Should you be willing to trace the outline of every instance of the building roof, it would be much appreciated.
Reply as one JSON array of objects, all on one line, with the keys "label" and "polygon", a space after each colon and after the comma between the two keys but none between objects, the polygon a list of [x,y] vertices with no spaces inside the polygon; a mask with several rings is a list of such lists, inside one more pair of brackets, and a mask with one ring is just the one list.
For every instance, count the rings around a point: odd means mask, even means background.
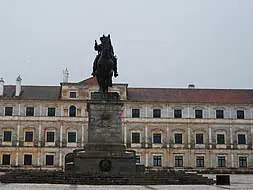
[{"label": "building roof", "polygon": [[15,97],[16,86],[14,85],[5,85],[4,88],[4,95],[2,98],[0,95],[0,99],[6,98],[8,99],[13,98],[17,99],[34,100],[58,100],[60,96],[60,86],[21,86],[21,92],[19,97]]},{"label": "building roof", "polygon": [[244,104],[253,103],[253,90],[243,89],[198,89],[194,88],[189,89],[169,88],[128,88],[128,100],[131,101],[154,102],[153,101],[159,102],[184,103],[237,103]]},{"label": "building roof", "polygon": [[[127,87],[127,100],[135,102],[151,102],[186,103],[219,103],[217,104],[231,103],[246,104],[253,103],[253,89],[209,89],[187,88],[135,88]],[[15,85],[4,85],[4,96],[0,96],[0,99],[11,99],[38,100],[59,100],[61,93],[61,86],[41,86],[21,85],[21,94],[19,97],[15,97]],[[98,85],[95,77],[92,77],[77,83],[65,83],[68,84],[74,84],[80,86],[91,86]]]},{"label": "building roof", "polygon": [[85,86],[89,86],[98,85],[98,83],[96,79],[96,77],[91,77],[89,78],[88,78],[76,83],[73,82],[61,83],[63,85],[74,85],[78,86],[82,85]]}]

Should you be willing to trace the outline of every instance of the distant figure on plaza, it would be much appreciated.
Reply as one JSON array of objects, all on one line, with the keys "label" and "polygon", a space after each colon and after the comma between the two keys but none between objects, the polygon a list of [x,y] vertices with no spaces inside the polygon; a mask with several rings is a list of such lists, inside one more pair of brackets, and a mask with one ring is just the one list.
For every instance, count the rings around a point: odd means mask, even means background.
[{"label": "distant figure on plaza", "polygon": [[112,77],[114,72],[114,77],[118,77],[117,66],[117,59],[115,55],[114,54],[113,47],[111,43],[110,35],[106,36],[104,36],[104,35],[100,37],[101,44],[97,44],[97,42],[95,39],[95,45],[94,47],[95,51],[98,51],[98,54],[95,59],[93,65],[93,70],[92,75],[96,77],[99,84],[100,90],[100,91],[104,92],[108,92],[108,87],[112,87]]}]

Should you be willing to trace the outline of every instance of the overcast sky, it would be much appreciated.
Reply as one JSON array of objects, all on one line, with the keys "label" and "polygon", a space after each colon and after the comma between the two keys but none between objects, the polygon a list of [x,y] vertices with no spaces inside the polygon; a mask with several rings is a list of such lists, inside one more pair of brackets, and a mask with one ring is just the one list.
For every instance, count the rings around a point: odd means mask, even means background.
[{"label": "overcast sky", "polygon": [[68,67],[71,82],[78,82],[91,76],[93,61],[96,55],[94,48],[94,40],[99,40],[100,35],[110,33],[115,53],[118,58],[119,77],[113,82],[122,83],[127,83],[132,87],[186,87],[190,82],[201,88],[253,88],[253,0],[126,0],[42,0],[0,0],[0,77],[4,78],[6,84],[15,84],[16,77],[20,74],[25,85],[58,85],[62,80],[62,70]]}]

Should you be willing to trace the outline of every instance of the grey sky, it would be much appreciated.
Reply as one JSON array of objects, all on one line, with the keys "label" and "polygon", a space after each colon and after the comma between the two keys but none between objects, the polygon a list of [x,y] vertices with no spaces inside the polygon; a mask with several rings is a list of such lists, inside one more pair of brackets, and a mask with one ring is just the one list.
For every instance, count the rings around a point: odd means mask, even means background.
[{"label": "grey sky", "polygon": [[93,50],[94,40],[98,40],[100,35],[110,33],[115,53],[118,57],[119,77],[113,82],[126,83],[130,86],[147,87],[186,87],[188,83],[193,83],[202,88],[253,88],[253,0],[247,0],[129,0],[125,1],[121,0],[32,0],[0,0],[0,76],[4,77],[6,84],[15,84],[16,77],[20,73],[24,84],[43,85],[58,85],[62,78],[62,70],[67,67],[70,72],[70,81],[76,82],[89,77],[92,71],[92,63],[97,53]]}]

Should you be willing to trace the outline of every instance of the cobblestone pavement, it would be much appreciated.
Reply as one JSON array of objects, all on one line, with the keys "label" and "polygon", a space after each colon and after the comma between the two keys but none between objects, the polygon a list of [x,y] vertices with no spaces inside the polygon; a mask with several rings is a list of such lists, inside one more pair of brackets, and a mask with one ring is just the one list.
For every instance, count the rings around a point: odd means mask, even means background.
[{"label": "cobblestone pavement", "polygon": [[[118,189],[123,190],[174,190],[209,190],[228,189],[232,189],[253,190],[253,175],[230,175],[231,179],[231,185],[229,186],[218,186],[214,185],[210,186],[206,185],[161,185],[139,186],[135,185],[131,186],[125,186],[121,185],[117,186],[109,185],[111,186],[105,186],[85,185],[63,185],[57,184],[59,185],[49,184],[0,184],[0,190],[83,190],[87,189],[92,190],[114,190]],[[210,177],[215,179],[215,175],[204,175]]]}]

